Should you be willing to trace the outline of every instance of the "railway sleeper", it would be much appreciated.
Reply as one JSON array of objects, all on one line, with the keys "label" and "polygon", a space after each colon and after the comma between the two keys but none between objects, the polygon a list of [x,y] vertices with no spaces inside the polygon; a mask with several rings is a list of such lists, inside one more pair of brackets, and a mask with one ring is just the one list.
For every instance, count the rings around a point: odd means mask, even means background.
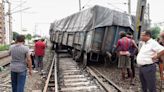
[{"label": "railway sleeper", "polygon": [[[59,92],[99,92],[103,92],[102,90],[100,91],[100,89],[99,85],[95,82],[94,77],[90,76],[88,72],[84,70],[79,68],[77,64],[70,59],[71,60],[65,60],[65,58],[60,58],[59,63],[59,76],[60,74],[59,81]],[[98,89],[99,91],[97,91]]]},{"label": "railway sleeper", "polygon": [[50,83],[49,82],[48,87],[55,87],[55,84],[54,83]]},{"label": "railway sleeper", "polygon": [[60,91],[65,92],[71,92],[69,91],[73,92],[77,91],[81,91],[86,92],[83,90],[90,91],[93,89],[94,90],[99,88],[96,86],[81,86],[79,87],[73,87],[63,88],[62,87]]}]

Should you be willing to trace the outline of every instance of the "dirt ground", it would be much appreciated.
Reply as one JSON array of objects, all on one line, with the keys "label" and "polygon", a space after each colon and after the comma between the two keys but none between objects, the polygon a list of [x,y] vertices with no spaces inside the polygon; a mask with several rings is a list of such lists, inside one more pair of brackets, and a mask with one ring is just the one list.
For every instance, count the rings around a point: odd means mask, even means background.
[{"label": "dirt ground", "polygon": [[[130,78],[128,78],[123,81],[121,78],[121,73],[120,69],[117,68],[117,65],[109,65],[105,67],[104,67],[101,65],[96,65],[93,67],[97,67],[95,68],[99,70],[99,72],[100,72],[105,75],[105,76],[111,80],[117,85],[125,90],[127,91],[125,92],[141,92],[141,85],[139,77],[139,70],[137,66],[135,69],[135,73],[136,71],[134,81],[134,85],[131,85],[130,82]],[[159,82],[160,84],[159,71],[158,67],[157,65],[157,70],[156,74],[157,78],[157,84],[156,82],[157,86],[157,92],[159,92]],[[164,92],[164,90],[161,91]]]},{"label": "dirt ground", "polygon": [[42,71],[38,72],[34,72],[33,70],[32,75],[33,76],[29,76],[28,74],[26,81],[25,90],[25,92],[42,92],[42,91],[44,87],[45,82],[47,73],[48,73],[48,69],[50,68],[48,68],[51,63],[53,57],[53,53],[50,48],[51,44],[50,46],[50,43],[46,49],[46,52],[43,60],[43,64],[44,62],[43,67],[44,73],[40,72]]}]

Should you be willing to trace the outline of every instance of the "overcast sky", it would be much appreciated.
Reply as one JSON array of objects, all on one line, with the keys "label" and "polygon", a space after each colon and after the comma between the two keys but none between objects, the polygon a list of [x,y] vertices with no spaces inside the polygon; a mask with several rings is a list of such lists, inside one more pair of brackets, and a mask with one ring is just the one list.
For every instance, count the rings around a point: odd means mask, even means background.
[{"label": "overcast sky", "polygon": [[[22,2],[26,1],[26,3],[22,5],[22,9],[25,8],[30,7],[30,9],[26,10],[22,13],[22,28],[29,31],[27,32],[29,33],[35,33],[40,34],[43,36],[48,35],[49,27],[50,26],[49,23],[54,22],[52,21],[57,20],[63,18],[72,14],[79,11],[79,0],[22,0]],[[127,7],[128,7],[127,4],[123,4],[128,2],[128,0],[81,0],[81,4],[82,8],[84,5],[84,9],[86,9],[96,4],[99,5],[100,5],[123,12],[128,10]],[[153,23],[154,22],[163,22],[164,20],[164,13],[159,10],[164,10],[164,0],[148,0],[148,1],[150,4],[150,17]],[[20,11],[19,13],[15,13],[12,15],[13,19],[12,18],[13,24],[13,31],[15,31],[21,33],[20,28],[21,30],[21,24]],[[13,8],[20,4],[19,0],[9,0],[12,1],[12,7],[13,11],[19,10],[20,8],[20,7],[15,9]],[[131,0],[132,2],[132,10],[131,8],[132,14],[134,14],[135,16],[136,10],[136,6],[137,0]]]}]

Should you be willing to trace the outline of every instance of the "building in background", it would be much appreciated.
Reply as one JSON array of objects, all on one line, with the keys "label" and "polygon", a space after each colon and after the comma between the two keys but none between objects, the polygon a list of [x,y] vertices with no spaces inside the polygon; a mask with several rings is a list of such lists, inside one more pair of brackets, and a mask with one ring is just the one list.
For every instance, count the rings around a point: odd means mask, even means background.
[{"label": "building in background", "polygon": [[4,44],[5,42],[5,24],[4,11],[4,6],[2,0],[0,0],[0,44]]}]

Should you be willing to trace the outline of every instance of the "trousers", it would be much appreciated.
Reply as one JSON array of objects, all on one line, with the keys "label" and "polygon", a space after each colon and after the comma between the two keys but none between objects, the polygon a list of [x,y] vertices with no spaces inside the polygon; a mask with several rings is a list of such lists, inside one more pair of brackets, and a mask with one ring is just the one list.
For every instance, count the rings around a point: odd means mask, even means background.
[{"label": "trousers", "polygon": [[11,70],[11,76],[12,88],[12,92],[24,92],[24,88],[26,77],[26,71],[22,72],[12,72]]},{"label": "trousers", "polygon": [[150,64],[152,65],[141,66],[139,69],[139,75],[141,83],[142,89],[143,92],[156,92],[156,65],[154,64]]}]

